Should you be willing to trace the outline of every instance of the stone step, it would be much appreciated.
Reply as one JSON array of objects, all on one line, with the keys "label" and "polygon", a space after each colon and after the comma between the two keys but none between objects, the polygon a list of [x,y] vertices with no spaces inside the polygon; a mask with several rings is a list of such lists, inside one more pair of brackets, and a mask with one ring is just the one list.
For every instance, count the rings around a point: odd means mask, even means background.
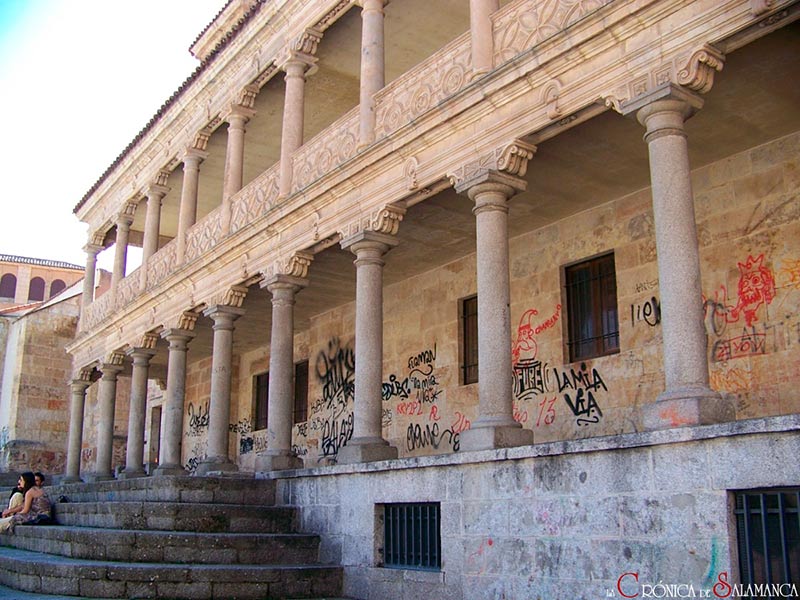
[{"label": "stone step", "polygon": [[224,477],[216,478],[181,476],[169,476],[167,477],[145,477],[122,480],[113,480],[90,483],[75,483],[50,486],[46,489],[53,502],[64,496],[69,503],[92,502],[164,502],[253,505],[273,505],[275,501],[275,481],[242,477]]},{"label": "stone step", "polygon": [[192,504],[173,502],[70,502],[55,504],[56,520],[60,525],[116,529],[212,532],[268,533],[295,532],[297,524],[297,510],[290,507],[279,507],[225,504]]},{"label": "stone step", "polygon": [[120,598],[151,598],[179,600],[210,600],[224,598],[228,600],[259,600],[283,598],[305,598],[336,597],[341,593],[342,571],[340,567],[296,565],[191,565],[171,563],[121,563],[70,558],[0,546],[0,583],[22,591],[83,597]]},{"label": "stone step", "polygon": [[80,559],[132,562],[153,562],[164,561],[187,564],[213,564],[250,565],[316,563],[318,559],[319,536],[294,533],[279,534],[207,533],[111,529],[64,526],[21,526],[16,527],[13,534],[0,535],[0,544],[21,549]]}]

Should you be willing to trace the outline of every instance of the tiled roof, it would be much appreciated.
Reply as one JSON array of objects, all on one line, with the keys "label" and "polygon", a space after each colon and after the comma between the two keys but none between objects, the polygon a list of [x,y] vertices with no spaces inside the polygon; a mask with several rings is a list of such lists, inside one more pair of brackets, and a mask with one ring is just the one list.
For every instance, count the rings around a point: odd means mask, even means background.
[{"label": "tiled roof", "polygon": [[12,255],[0,254],[0,262],[9,262],[42,266],[64,269],[70,269],[84,271],[85,267],[67,262],[18,256]]},{"label": "tiled roof", "polygon": [[215,59],[224,47],[240,32],[242,28],[258,11],[267,0],[259,0],[242,17],[234,26],[220,41],[207,57],[160,108],[145,126],[126,147],[83,197],[79,203],[74,207],[73,212],[76,213],[112,172],[154,126],[167,111],[182,95],[198,77]]}]

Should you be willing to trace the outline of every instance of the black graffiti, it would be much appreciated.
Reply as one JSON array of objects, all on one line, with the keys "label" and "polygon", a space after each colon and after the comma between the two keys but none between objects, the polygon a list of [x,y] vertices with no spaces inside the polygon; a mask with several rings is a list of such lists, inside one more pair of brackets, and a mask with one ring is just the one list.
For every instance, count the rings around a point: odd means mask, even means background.
[{"label": "black graffiti", "polygon": [[423,365],[431,365],[436,359],[436,343],[432,349],[425,350],[416,355],[409,357],[407,363],[409,371],[416,369]]},{"label": "black graffiti", "polygon": [[410,393],[409,378],[407,377],[401,380],[394,374],[390,374],[388,382],[382,382],[382,401],[388,401],[394,398],[407,399]]},{"label": "black graffiti", "polygon": [[306,456],[308,453],[308,448],[293,444],[291,447],[291,455],[298,457]]},{"label": "black graffiti", "polygon": [[229,424],[229,431],[233,433],[244,434],[250,433],[252,430],[252,424],[250,419],[244,419],[234,424]]},{"label": "black graffiti", "polygon": [[188,459],[188,461],[185,466],[186,470],[190,473],[194,473],[197,469],[200,462],[202,458],[197,456],[193,456]]},{"label": "black graffiti", "polygon": [[308,421],[305,421],[300,423],[296,424],[298,435],[305,437],[307,437],[308,433],[308,427],[309,429]]},{"label": "black graffiti", "polygon": [[348,347],[342,347],[338,338],[333,338],[329,341],[327,351],[322,351],[318,354],[316,362],[316,373],[322,385],[322,394],[325,407],[333,410],[336,415],[343,413],[346,409],[348,401],[354,397],[355,356],[353,350]]},{"label": "black graffiti", "polygon": [[513,367],[513,375],[514,395],[519,400],[531,399],[538,394],[543,394],[550,390],[549,372],[546,368],[547,365],[538,360],[530,358],[520,359]]},{"label": "black graffiti", "polygon": [[458,452],[460,447],[460,438],[458,433],[454,433],[452,428],[440,430],[438,422],[431,424],[425,424],[424,427],[419,424],[409,424],[407,431],[406,447],[409,452],[421,448],[431,446],[435,449],[439,448],[443,441],[450,445],[454,452]]},{"label": "black graffiti", "polygon": [[[607,387],[599,373],[594,367],[590,374],[585,363],[581,363],[580,368],[577,372],[571,368],[569,374],[565,371],[559,373],[558,369],[552,369],[558,383],[558,393],[563,393],[564,399],[576,418],[576,423],[581,426],[597,423],[602,415],[602,411],[595,398],[595,393],[601,391],[607,391]],[[565,390],[572,390],[565,394]]]},{"label": "black graffiti", "polygon": [[344,447],[353,435],[354,417],[352,411],[347,417],[340,420],[332,419],[325,421],[323,425],[321,445],[322,453],[322,457],[327,457],[336,456],[341,448]]},{"label": "black graffiti", "polygon": [[240,448],[239,452],[241,456],[242,455],[252,452],[254,449],[254,439],[251,437],[241,437],[240,440]]},{"label": "black graffiti", "polygon": [[201,405],[196,408],[194,404],[190,402],[188,408],[189,422],[186,437],[197,437],[202,435],[202,430],[209,426],[209,403],[207,402],[203,405]]},{"label": "black graffiti", "polygon": [[660,303],[656,297],[652,297],[651,299],[642,304],[637,305],[631,304],[631,325],[634,326],[638,322],[644,322],[649,326],[654,327],[660,323],[661,319],[661,310]]}]

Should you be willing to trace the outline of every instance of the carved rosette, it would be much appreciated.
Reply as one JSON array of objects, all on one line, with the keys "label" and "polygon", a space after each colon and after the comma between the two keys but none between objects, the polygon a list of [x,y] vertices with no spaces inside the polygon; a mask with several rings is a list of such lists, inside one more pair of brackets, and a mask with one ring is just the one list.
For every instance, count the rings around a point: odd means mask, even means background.
[{"label": "carved rosette", "polygon": [[478,177],[485,172],[498,171],[517,177],[523,177],[527,170],[528,161],[532,158],[536,151],[536,147],[516,139],[514,142],[498,148],[493,151],[482,156],[477,159],[467,163],[455,171],[447,175],[452,185],[458,190],[467,182]]},{"label": "carved rosette", "polygon": [[677,78],[679,84],[700,93],[707,93],[712,87],[715,73],[722,70],[725,58],[725,56],[718,50],[707,43],[703,48],[693,53],[688,63],[678,74]]}]

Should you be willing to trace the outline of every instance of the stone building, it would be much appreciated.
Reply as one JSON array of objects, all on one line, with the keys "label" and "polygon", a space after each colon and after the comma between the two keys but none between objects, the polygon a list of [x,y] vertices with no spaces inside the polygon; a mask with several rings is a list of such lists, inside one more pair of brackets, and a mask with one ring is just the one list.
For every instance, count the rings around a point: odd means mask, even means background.
[{"label": "stone building", "polygon": [[[800,384],[800,42],[800,4],[792,0],[317,0],[229,1],[190,48],[201,63],[74,208],[89,228],[84,303],[73,355],[72,403],[66,479],[139,478],[156,455],[153,479],[176,474],[247,476],[276,480],[279,502],[299,507],[303,530],[321,535],[323,561],[344,566],[344,594],[356,598],[593,598],[633,594],[658,583],[709,590],[715,585],[800,579],[800,546],[786,531],[797,527]],[[114,458],[115,402],[123,387],[130,398],[124,466]],[[92,300],[97,252],[116,244],[111,290]],[[97,420],[90,426],[83,419],[87,390],[97,394]],[[142,267],[125,273],[128,246],[143,246]],[[90,465],[79,466],[86,438],[97,448]],[[405,526],[429,546],[393,534]]]},{"label": "stone building", "polygon": [[85,268],[67,262],[0,254],[0,310],[41,302],[54,297],[83,278]]}]

